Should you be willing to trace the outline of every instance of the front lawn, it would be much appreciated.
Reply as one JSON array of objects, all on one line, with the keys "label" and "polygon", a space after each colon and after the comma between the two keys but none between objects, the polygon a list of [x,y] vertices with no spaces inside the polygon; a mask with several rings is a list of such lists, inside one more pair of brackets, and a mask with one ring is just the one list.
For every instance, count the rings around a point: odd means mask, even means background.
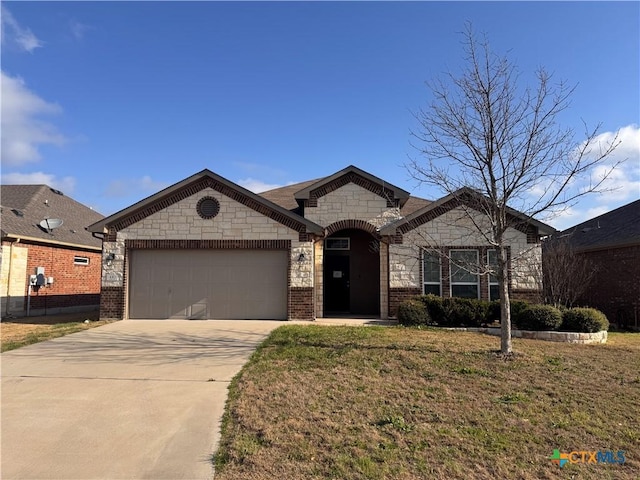
[{"label": "front lawn", "polygon": [[73,333],[103,325],[108,322],[98,320],[98,311],[85,312],[34,317],[4,318],[0,324],[1,352],[7,351],[40,342],[56,338]]},{"label": "front lawn", "polygon": [[[447,331],[370,327],[285,326],[274,331],[232,383],[222,429],[221,446],[215,457],[216,480],[241,479],[516,479],[640,479],[640,334],[611,334],[606,345],[575,345],[514,338],[515,357],[504,359],[498,354],[499,338],[479,334]],[[624,464],[569,463],[561,468],[549,459],[557,448],[562,454],[574,451],[626,451]]]}]

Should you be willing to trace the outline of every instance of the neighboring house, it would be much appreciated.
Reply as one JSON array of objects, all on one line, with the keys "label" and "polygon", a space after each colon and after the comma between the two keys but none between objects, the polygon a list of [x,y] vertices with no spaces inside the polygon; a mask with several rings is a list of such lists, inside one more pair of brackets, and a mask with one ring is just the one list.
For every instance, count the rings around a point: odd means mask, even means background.
[{"label": "neighboring house", "polygon": [[86,226],[102,219],[102,215],[66,196],[62,192],[45,185],[2,185],[0,189],[2,254],[0,260],[0,280],[1,312],[3,317],[10,316],[41,315],[97,309],[99,304],[101,269],[101,241],[86,230]]},{"label": "neighboring house", "polygon": [[610,321],[622,327],[640,327],[640,199],[567,229],[554,236],[566,241],[574,253],[587,259],[596,271],[595,275],[578,301],[579,305],[594,307],[604,312]]},{"label": "neighboring house", "polygon": [[[449,262],[422,254],[426,236],[435,241],[452,256],[476,256],[482,262],[490,260],[491,250],[459,215],[470,190],[432,202],[410,196],[408,192],[351,165],[331,176],[273,190],[257,195],[206,169],[90,226],[88,230],[104,236],[101,318],[312,319],[325,316],[368,316],[386,318],[394,315],[400,301],[423,291],[488,298],[493,290],[488,275],[450,273]],[[511,290],[516,297],[540,293],[541,285],[526,272],[541,262],[540,237],[555,231],[538,221],[528,221],[516,212],[512,213],[522,219],[520,227],[508,231],[512,264]]]}]

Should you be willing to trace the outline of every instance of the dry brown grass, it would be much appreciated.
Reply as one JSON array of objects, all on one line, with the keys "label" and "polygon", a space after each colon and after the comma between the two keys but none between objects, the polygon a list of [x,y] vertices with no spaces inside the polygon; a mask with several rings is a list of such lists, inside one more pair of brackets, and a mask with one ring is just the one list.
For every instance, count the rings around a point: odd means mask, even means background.
[{"label": "dry brown grass", "polygon": [[[14,318],[3,318],[0,324],[1,351],[6,351],[80,331],[102,325],[108,322],[98,320],[99,312],[94,311],[45,316]],[[84,320],[91,320],[87,325]]]},{"label": "dry brown grass", "polygon": [[[500,339],[480,334],[398,328],[286,326],[275,331],[231,385],[220,449],[216,456],[216,479],[441,479],[639,479],[640,470],[640,334],[611,334],[609,344],[584,346],[514,339],[515,357],[506,359],[497,354]],[[556,448],[565,453],[574,450],[625,450],[627,462],[621,465],[579,464],[559,468],[548,459]]]}]

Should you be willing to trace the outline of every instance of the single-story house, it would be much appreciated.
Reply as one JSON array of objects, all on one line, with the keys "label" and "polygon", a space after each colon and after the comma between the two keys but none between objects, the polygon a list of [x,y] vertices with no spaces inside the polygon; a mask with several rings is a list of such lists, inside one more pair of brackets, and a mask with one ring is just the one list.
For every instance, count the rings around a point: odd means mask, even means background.
[{"label": "single-story house", "polygon": [[[491,248],[460,214],[469,193],[468,189],[433,202],[411,196],[408,192],[352,165],[327,177],[256,194],[206,169],[88,227],[89,231],[103,237],[103,259],[101,317],[120,319],[311,319],[328,316],[370,316],[384,318],[395,315],[398,304],[407,297],[427,291],[446,296],[457,295],[488,299],[496,292],[490,276],[460,271],[443,258],[426,253],[423,247],[435,244],[452,258],[474,258],[478,262],[490,261]],[[540,238],[553,232],[553,228],[512,211],[522,221],[508,232],[511,269],[510,288],[515,298],[540,293],[540,279],[529,273],[532,266],[541,266]]]},{"label": "single-story house", "polygon": [[0,284],[1,311],[3,317],[11,316],[42,315],[66,312],[95,310],[99,309],[101,282],[101,241],[85,230],[86,226],[103,218],[99,213],[46,185],[1,185],[0,198],[2,220],[1,229]]},{"label": "single-story house", "polygon": [[640,199],[562,231],[553,237],[567,242],[574,254],[587,258],[591,267],[595,270],[595,274],[578,300],[577,304],[596,308],[605,313],[610,321],[622,327],[640,328]]}]

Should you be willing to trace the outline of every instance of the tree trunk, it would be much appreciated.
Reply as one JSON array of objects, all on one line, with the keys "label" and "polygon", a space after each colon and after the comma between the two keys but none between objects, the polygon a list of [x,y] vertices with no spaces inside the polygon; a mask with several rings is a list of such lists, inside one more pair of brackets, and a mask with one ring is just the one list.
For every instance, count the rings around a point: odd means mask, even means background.
[{"label": "tree trunk", "polygon": [[511,329],[511,323],[510,306],[508,264],[507,251],[505,247],[500,247],[498,250],[498,267],[499,271],[497,276],[500,290],[501,329],[501,354],[509,354],[512,352]]}]

